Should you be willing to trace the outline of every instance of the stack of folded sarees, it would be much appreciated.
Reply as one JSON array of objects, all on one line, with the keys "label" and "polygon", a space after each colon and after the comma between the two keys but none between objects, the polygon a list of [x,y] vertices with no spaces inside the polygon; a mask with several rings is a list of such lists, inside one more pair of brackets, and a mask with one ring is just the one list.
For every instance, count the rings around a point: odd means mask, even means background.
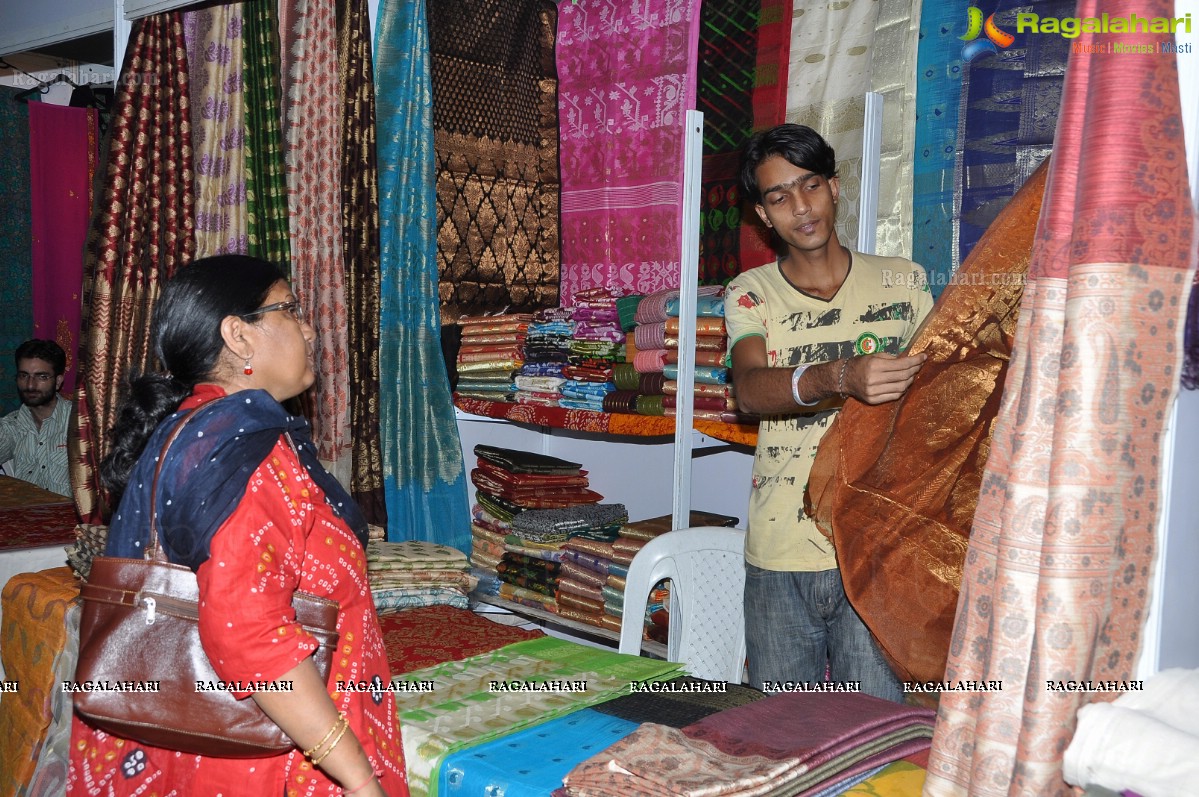
[{"label": "stack of folded sarees", "polygon": [[424,541],[389,542],[371,540],[367,546],[367,573],[373,600],[378,611],[395,610],[436,605],[450,605],[467,609],[467,596],[475,586],[476,580],[469,572],[469,563],[465,554],[452,547]]},{"label": "stack of folded sarees", "polygon": [[[657,292],[622,305],[622,318],[627,330],[631,315],[633,326],[626,334],[626,360],[633,366],[620,366],[614,374],[617,393],[606,402],[606,410],[613,412],[632,412],[645,415],[673,415],[678,404],[677,387],[680,333],[679,293],[676,289]],[[727,337],[723,317],[722,290],[718,285],[698,288],[694,368],[695,376],[694,406],[695,418],[730,421],[735,419],[736,405],[729,384],[729,370],[727,366]]]},{"label": "stack of folded sarees", "polygon": [[[553,589],[554,610],[565,617],[586,621],[590,618],[598,621],[603,609],[600,580],[583,578],[569,558],[570,546],[585,543],[603,543],[615,539],[622,524],[627,521],[627,512],[623,504],[593,504],[553,509],[531,510],[514,517],[506,541],[505,560],[517,555],[525,557],[545,557],[556,564],[544,585]],[[503,567],[499,576],[504,579]]]},{"label": "stack of folded sarees", "polygon": [[935,716],[932,710],[902,705],[856,692],[783,692],[714,713],[681,728],[645,721],[636,730],[571,770],[555,795],[587,795],[591,797],[653,797],[657,795],[798,795],[835,794],[883,766],[929,749]]},{"label": "stack of folded sarees", "polygon": [[517,391],[514,397],[517,402],[545,406],[557,406],[562,395],[562,387],[566,381],[562,371],[568,364],[570,342],[575,330],[573,308],[547,308],[537,312],[529,326],[524,345],[523,364],[515,380]]},{"label": "stack of folded sarees", "polygon": [[516,314],[481,316],[464,316],[457,321],[462,330],[461,342],[456,361],[457,380],[456,391],[463,395],[497,401],[511,401],[516,389],[513,378],[520,370],[524,360],[524,345],[529,324],[534,316],[522,313]]},{"label": "stack of folded sarees", "polygon": [[562,372],[566,380],[559,405],[567,408],[603,411],[605,396],[614,391],[613,364],[624,356],[624,336],[621,330],[615,297],[602,287],[576,292],[572,309],[575,329],[569,344],[568,364]]},{"label": "stack of folded sarees", "polygon": [[[569,536],[563,544],[559,580],[559,614],[563,601],[575,611],[571,618],[619,632],[624,612],[624,598],[628,568],[637,552],[650,540],[671,530],[671,515],[631,523],[627,520],[596,532]],[[667,588],[660,586],[652,591],[646,610],[646,638],[665,641]],[[735,526],[737,518],[694,510],[690,515],[690,523],[695,526]]]},{"label": "stack of folded sarees", "polygon": [[588,476],[580,464],[549,456],[479,444],[473,451],[479,459],[470,479],[476,488],[476,502],[472,509],[472,542],[471,563],[486,584],[498,584],[493,593],[516,602],[553,610],[561,543],[552,540],[535,538],[522,539],[517,532],[517,519],[529,512],[596,505],[603,497],[589,488]]}]

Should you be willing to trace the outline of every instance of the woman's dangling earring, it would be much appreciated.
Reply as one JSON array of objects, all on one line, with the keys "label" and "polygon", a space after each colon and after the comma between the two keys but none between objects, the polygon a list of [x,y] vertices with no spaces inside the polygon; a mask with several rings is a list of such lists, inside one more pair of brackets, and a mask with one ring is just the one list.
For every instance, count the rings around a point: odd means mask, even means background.
[{"label": "woman's dangling earring", "polygon": [[249,358],[246,358],[243,370],[243,373],[248,376],[253,374],[253,369]]}]

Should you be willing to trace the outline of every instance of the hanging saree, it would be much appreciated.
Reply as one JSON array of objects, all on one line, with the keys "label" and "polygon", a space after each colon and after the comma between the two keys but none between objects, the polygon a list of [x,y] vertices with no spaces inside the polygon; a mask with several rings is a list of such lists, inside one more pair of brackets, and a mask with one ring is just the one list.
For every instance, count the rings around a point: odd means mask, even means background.
[{"label": "hanging saree", "polygon": [[389,540],[425,539],[469,551],[470,527],[462,454],[441,346],[434,229],[435,205],[431,94],[425,0],[384,0],[380,8],[375,50],[376,95],[379,154],[380,257],[381,271],[380,387],[381,424],[389,431],[382,445]]},{"label": "hanging saree", "polygon": [[551,0],[460,0],[450,3],[431,0],[427,3],[436,173],[437,250],[443,323],[505,307],[516,312],[557,306],[559,273],[558,209],[559,190],[557,92],[553,55],[557,10]]},{"label": "hanging saree", "polygon": [[840,186],[836,231],[842,242],[854,247],[858,239],[859,204],[861,191],[865,104],[864,95],[870,88],[872,51],[879,12],[879,3],[817,3],[810,0],[795,0],[788,74],[787,122],[807,125],[822,135],[835,150]]},{"label": "hanging saree", "polygon": [[308,320],[316,331],[313,357],[317,380],[308,396],[311,402],[313,437],[322,461],[344,484],[349,482],[351,462],[349,417],[348,327],[345,265],[341,226],[341,133],[342,105],[339,82],[335,12],[334,4],[313,0],[289,0],[279,6],[282,56],[284,152],[290,216],[293,290],[308,313]]},{"label": "hanging saree", "polygon": [[57,341],[67,355],[66,369],[62,392],[68,395],[74,390],[77,367],[76,355],[81,318],[84,249],[93,200],[93,180],[99,156],[98,111],[36,102],[29,105],[30,167],[32,214],[32,263],[33,337]]},{"label": "hanging saree", "polygon": [[[8,310],[0,316],[0,346],[5,351],[12,351],[29,338],[33,323],[32,308],[30,151],[28,106],[13,99],[23,89],[0,86],[0,144],[9,155],[0,162],[0,200],[6,210],[0,220],[0,279],[3,283]],[[7,414],[21,406],[15,380],[15,365],[10,357],[0,359],[0,409]]]},{"label": "hanging saree", "polygon": [[753,104],[758,50],[758,29],[764,10],[762,0],[738,0],[734,2],[702,4],[697,79],[697,108],[704,113],[704,146],[701,200],[701,247],[699,271],[701,284],[721,284],[741,272],[740,245],[741,215],[744,203],[739,183],[740,152],[753,130],[755,119]]},{"label": "hanging saree", "polygon": [[269,2],[244,3],[243,61],[245,66],[244,105],[246,135],[243,148],[245,165],[247,253],[280,265],[286,274],[291,272],[287,193],[282,144],[280,97],[280,60],[276,4]]},{"label": "hanging saree", "polygon": [[568,307],[579,290],[604,287],[617,296],[678,287],[681,260],[682,182],[685,111],[695,107],[699,9],[698,0],[654,0],[629,6],[596,0],[580,0],[560,5],[557,43],[560,139],[563,183],[561,200],[562,240],[561,303]]},{"label": "hanging saree", "polygon": [[872,406],[849,400],[822,439],[808,480],[808,513],[833,541],[846,595],[903,681],[942,681],[970,531],[1008,364],[1047,171],[1045,163],[996,220],[922,326],[908,350],[930,354],[907,392],[897,401]]},{"label": "hanging saree", "polygon": [[222,254],[243,254],[247,253],[245,160],[243,148],[246,134],[243,71],[244,67],[243,14],[247,4],[238,2],[215,5],[184,13],[185,34],[188,46],[188,63],[192,100],[190,105],[196,197],[196,258]]},{"label": "hanging saree", "polygon": [[119,396],[127,373],[152,367],[149,335],[151,311],[163,281],[194,256],[194,202],[190,120],[187,115],[189,88],[182,13],[172,12],[143,18],[134,22],[115,99],[101,199],[92,220],[84,264],[84,285],[75,425],[70,433],[72,482],[76,508],[84,522],[103,522],[107,499],[99,485],[98,465],[109,449],[108,432],[115,424]]},{"label": "hanging saree", "polygon": [[[1077,710],[1085,701],[1115,697],[1047,688],[1058,680],[1128,681],[1136,675],[1150,595],[1161,500],[1162,439],[1177,392],[1185,301],[1194,277],[1194,211],[1186,167],[1176,57],[1158,53],[1161,32],[1091,33],[1084,28],[1069,59],[1048,184],[1020,312],[1012,357],[974,519],[946,672],[947,679],[1003,679],[1002,692],[942,694],[924,794],[1066,795],[1075,793],[1062,779],[1062,753],[1075,730]],[[1170,0],[1082,0],[1074,12],[1078,17],[1173,17]],[[1114,43],[1155,49],[1151,56],[1111,53]],[[1101,45],[1108,53],[1084,51]]]},{"label": "hanging saree", "polygon": [[1034,12],[1041,16],[1074,16],[1074,0],[1005,0],[995,15],[995,24],[1015,37],[1014,43],[991,56],[975,59],[962,74],[955,166],[955,205],[953,219],[954,262],[961,264],[999,211],[1043,159],[1052,151],[1067,56],[1071,40],[1061,36],[1021,33],[1016,26],[1016,13]]},{"label": "hanging saree", "polygon": [[924,3],[921,8],[916,80],[915,158],[914,156],[912,259],[925,267],[934,297],[939,296],[957,265],[954,255],[953,234],[955,163],[957,152],[958,119],[964,63],[962,57],[964,27],[968,8],[973,0],[947,0],[939,3]]},{"label": "hanging saree", "polygon": [[376,149],[375,100],[367,3],[362,0],[340,0],[337,4],[339,74],[343,79],[341,195],[342,233],[346,267],[346,293],[348,305],[349,376],[351,449],[350,491],[370,523],[383,526],[387,523],[383,484],[383,466],[380,446],[379,387],[379,329],[380,289],[378,180]]}]

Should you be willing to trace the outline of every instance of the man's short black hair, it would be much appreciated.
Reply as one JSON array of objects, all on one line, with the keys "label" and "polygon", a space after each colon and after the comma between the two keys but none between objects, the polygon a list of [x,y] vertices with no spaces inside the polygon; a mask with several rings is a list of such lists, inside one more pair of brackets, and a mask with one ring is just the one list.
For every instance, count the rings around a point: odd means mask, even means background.
[{"label": "man's short black hair", "polygon": [[54,340],[30,339],[19,345],[15,351],[15,361],[19,368],[19,362],[24,359],[40,359],[51,364],[56,376],[62,375],[66,368],[66,355],[64,351]]},{"label": "man's short black hair", "polygon": [[769,157],[780,156],[795,166],[829,179],[837,176],[834,150],[821,135],[811,128],[803,125],[788,123],[754,134],[743,149],[740,176],[741,184],[746,196],[755,204],[761,203],[762,197],[755,175],[756,168]]}]

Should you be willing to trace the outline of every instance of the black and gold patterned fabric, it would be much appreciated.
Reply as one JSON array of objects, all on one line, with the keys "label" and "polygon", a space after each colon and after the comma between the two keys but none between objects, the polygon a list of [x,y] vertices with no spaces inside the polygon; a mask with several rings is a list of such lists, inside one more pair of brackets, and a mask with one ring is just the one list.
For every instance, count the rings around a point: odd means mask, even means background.
[{"label": "black and gold patterned fabric", "polygon": [[460,317],[506,307],[524,312],[557,305],[559,276],[557,83],[553,56],[557,16],[557,6],[548,0],[431,0],[427,5],[431,59],[437,208],[437,249],[443,325]]}]

